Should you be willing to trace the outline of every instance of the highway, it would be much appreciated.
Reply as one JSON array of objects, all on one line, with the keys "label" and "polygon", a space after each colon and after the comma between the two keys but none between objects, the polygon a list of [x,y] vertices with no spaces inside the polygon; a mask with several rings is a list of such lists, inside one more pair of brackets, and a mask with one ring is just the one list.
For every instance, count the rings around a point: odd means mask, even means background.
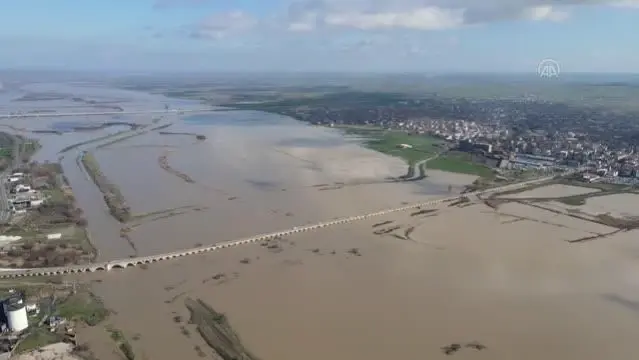
[{"label": "highway", "polygon": [[62,117],[85,116],[97,116],[120,115],[152,114],[160,114],[203,113],[220,111],[220,110],[208,108],[204,108],[200,109],[175,109],[151,110],[129,111],[120,111],[98,112],[80,112],[58,113],[34,113],[12,114],[0,114],[0,119],[12,119],[36,117]]}]

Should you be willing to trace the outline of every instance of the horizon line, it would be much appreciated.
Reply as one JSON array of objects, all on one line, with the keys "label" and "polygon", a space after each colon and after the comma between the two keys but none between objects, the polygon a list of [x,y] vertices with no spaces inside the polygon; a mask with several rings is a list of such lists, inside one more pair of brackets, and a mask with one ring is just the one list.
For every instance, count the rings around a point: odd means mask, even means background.
[{"label": "horizon line", "polygon": [[[362,74],[379,75],[391,74],[392,75],[412,74],[435,75],[525,75],[538,76],[536,71],[488,71],[448,70],[444,71],[434,70],[411,70],[407,71],[395,70],[360,71],[354,70],[253,70],[249,69],[241,70],[171,70],[165,69],[161,70],[135,69],[71,69],[24,67],[17,68],[5,67],[0,67],[0,72],[46,72],[69,73],[128,73],[151,74],[213,74],[217,75],[232,74],[331,74],[353,74],[358,75]],[[562,75],[639,75],[639,72],[625,71],[562,71],[558,76],[560,79]]]}]

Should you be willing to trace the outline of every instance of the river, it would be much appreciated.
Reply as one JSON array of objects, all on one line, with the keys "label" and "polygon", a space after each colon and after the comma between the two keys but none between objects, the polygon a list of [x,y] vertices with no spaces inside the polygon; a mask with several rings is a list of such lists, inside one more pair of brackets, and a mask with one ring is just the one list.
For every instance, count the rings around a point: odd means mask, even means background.
[{"label": "river", "polygon": [[[168,115],[154,121],[152,116],[82,116],[61,119],[42,117],[1,121],[4,130],[38,139],[43,147],[34,157],[34,161],[60,161],[72,188],[77,202],[87,218],[90,237],[102,260],[148,255],[248,236],[394,206],[448,193],[448,184],[459,186],[472,181],[471,177],[440,174],[414,184],[351,184],[375,182],[404,173],[406,168],[402,161],[361,147],[356,139],[346,138],[337,130],[311,126],[283,116],[251,111],[222,111],[182,117]],[[161,109],[167,104],[174,108],[200,108],[199,103],[116,89],[60,84],[36,84],[3,95],[0,99],[1,112],[62,109],[80,112],[100,111],[95,104],[117,105],[126,110]],[[120,231],[124,226],[111,217],[99,191],[81,167],[79,157],[83,151],[93,151],[105,175],[120,188],[138,221],[134,222],[128,239],[120,238]],[[66,131],[61,135],[30,132],[34,130],[70,130],[76,125],[99,124],[108,121],[128,122],[152,127],[171,124],[161,131],[192,135],[163,135],[158,131],[137,131],[138,135],[105,147],[100,146],[117,138],[110,138],[79,146],[67,152],[59,153],[67,146],[121,132],[134,133],[124,126],[114,126],[93,131]],[[170,167],[192,179],[192,184],[160,167],[159,158],[165,156]],[[56,100],[15,101],[26,94],[33,97],[42,92]],[[166,211],[162,216],[143,217],[146,213]],[[207,136],[205,141],[196,140],[195,133]],[[78,98],[92,100],[91,104],[82,103]]]}]

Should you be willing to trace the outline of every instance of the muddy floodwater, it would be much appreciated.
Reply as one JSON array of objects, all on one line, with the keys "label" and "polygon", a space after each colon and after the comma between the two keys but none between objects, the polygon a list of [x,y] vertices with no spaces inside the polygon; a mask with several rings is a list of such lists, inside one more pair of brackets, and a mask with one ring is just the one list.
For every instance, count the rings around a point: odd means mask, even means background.
[{"label": "muddy floodwater", "polygon": [[[150,267],[96,275],[103,281],[94,287],[117,313],[111,320],[129,336],[142,335],[133,345],[137,352],[151,358],[196,357],[198,347],[212,354],[190,323],[184,299],[199,298],[225,314],[249,351],[264,360],[325,359],[445,359],[447,350],[460,346],[454,356],[461,359],[522,360],[552,359],[573,360],[632,359],[639,330],[639,291],[636,234],[621,233],[602,242],[574,245],[566,241],[587,235],[579,223],[564,223],[555,215],[554,223],[539,223],[547,214],[533,207],[519,213],[530,220],[516,221],[506,208],[500,216],[481,204],[460,209],[441,208],[434,216],[412,216],[406,213],[289,237],[267,245],[249,245]],[[388,235],[374,235],[375,230],[399,227]],[[171,341],[170,347],[157,345]]]},{"label": "muddy floodwater", "polygon": [[[223,313],[249,350],[263,360],[347,360],[438,359],[453,357],[460,359],[521,360],[555,359],[568,360],[634,359],[639,331],[639,290],[636,231],[616,232],[602,240],[576,243],[571,241],[613,232],[609,227],[519,203],[504,204],[498,211],[481,204],[402,213],[202,255],[130,269],[82,275],[84,280],[95,280],[93,288],[113,312],[108,325],[121,330],[140,359],[216,358],[189,321],[185,298],[200,299]],[[41,161],[60,161],[77,200],[87,219],[91,238],[102,260],[154,254],[222,241],[415,202],[448,194],[449,184],[457,191],[474,178],[429,170],[427,179],[410,183],[387,183],[385,179],[406,173],[404,162],[366,149],[334,130],[309,126],[284,117],[256,112],[222,111],[198,115],[162,115],[80,116],[61,120],[50,117],[0,120],[3,130],[39,139],[43,146],[34,159]],[[37,84],[0,94],[1,112],[31,109],[88,112],[115,106],[131,110],[171,107],[198,108],[199,104],[121,90],[63,84]],[[77,160],[85,150],[93,153],[106,177],[120,189],[132,211],[132,220],[124,225],[111,218],[100,193]],[[79,339],[89,344],[100,360],[118,359],[114,344],[103,326],[80,330]],[[145,126],[137,129],[121,124],[92,131],[75,131],[73,123],[98,125],[111,121]],[[57,130],[60,134],[44,134],[41,130]],[[120,237],[123,227],[128,228],[127,238]]]},{"label": "muddy floodwater", "polygon": [[[419,184],[380,184],[388,177],[404,174],[407,168],[402,162],[362,148],[352,140],[345,139],[340,133],[326,129],[308,126],[284,117],[254,112],[221,112],[213,114],[192,116],[163,130],[174,134],[168,135],[152,132],[95,153],[107,176],[119,185],[134,214],[143,214],[164,209],[193,207],[198,210],[180,210],[181,214],[143,222],[129,234],[140,256],[243,237],[385,208],[448,193],[446,178],[430,178]],[[190,182],[158,166],[162,155],[172,170],[188,176]],[[206,141],[197,140],[194,134],[205,135]],[[472,181],[471,177],[464,177],[464,182]]]},{"label": "muddy floodwater", "polygon": [[[7,131],[38,139],[43,147],[33,159],[37,161],[60,161],[80,207],[84,210],[92,242],[98,248],[100,261],[155,254],[219,242],[365,212],[369,212],[447,194],[449,184],[457,192],[474,177],[435,172],[419,183],[388,184],[386,179],[406,174],[406,166],[402,161],[367,149],[335,130],[310,126],[286,117],[258,112],[240,111],[223,111],[194,115],[183,114],[53,117],[46,112],[89,112],[112,111],[115,106],[125,111],[158,110],[166,106],[183,109],[202,108],[199,104],[152,95],[101,87],[63,84],[37,84],[4,93],[0,98],[0,108],[4,113],[41,111],[38,117],[1,120],[0,125]],[[106,177],[119,188],[131,209],[135,221],[122,225],[111,217],[99,191],[88,177],[79,160],[84,151],[92,151]],[[95,130],[86,129],[106,123],[117,124]],[[120,237],[122,228],[128,228],[127,239]],[[146,127],[131,129],[126,123]],[[42,131],[58,131],[56,135]]]}]

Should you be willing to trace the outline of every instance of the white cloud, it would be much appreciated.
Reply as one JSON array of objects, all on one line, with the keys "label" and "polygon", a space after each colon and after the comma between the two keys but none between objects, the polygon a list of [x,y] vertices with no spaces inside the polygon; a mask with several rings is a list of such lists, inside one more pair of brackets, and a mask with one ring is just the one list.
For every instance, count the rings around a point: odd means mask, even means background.
[{"label": "white cloud", "polygon": [[[597,5],[635,7],[639,7],[639,0],[449,0],[284,0],[290,2],[286,13],[272,13],[264,17],[256,18],[242,11],[236,11],[214,14],[187,28],[186,32],[193,38],[218,40],[233,35],[251,33],[251,36],[267,37],[284,39],[284,33],[288,31],[293,36],[297,33],[309,33],[316,32],[325,36],[335,36],[339,30],[347,30],[372,32],[394,30],[412,30],[425,31],[444,30],[503,21],[559,22],[568,19],[573,8],[580,6]],[[181,0],[185,3],[200,3],[206,0]],[[171,2],[181,2],[178,0],[163,0]]]},{"label": "white cloud", "polygon": [[377,29],[404,28],[427,30],[445,29],[460,26],[463,22],[463,11],[442,9],[435,7],[428,7],[426,8],[419,8],[409,12],[390,12],[368,13],[359,12],[335,13],[327,14],[324,19],[325,24],[331,26],[337,26],[350,27],[364,30]]},{"label": "white cloud", "polygon": [[233,11],[226,13],[217,13],[202,20],[198,23],[189,31],[189,35],[196,38],[219,39],[231,34],[240,33],[250,30],[255,27],[258,23],[257,19],[241,11]]},{"label": "white cloud", "polygon": [[317,27],[318,15],[316,12],[311,11],[300,15],[298,19],[296,19],[292,22],[290,22],[288,26],[288,30],[297,32],[301,32],[312,31]]},{"label": "white cloud", "polygon": [[639,0],[473,0],[307,0],[296,0],[290,5],[288,14],[289,30],[310,30],[322,27],[345,27],[364,30],[387,29],[397,29],[434,30],[454,28],[469,24],[478,24],[508,20],[545,21],[563,21],[569,17],[570,8],[581,5],[609,5],[639,7]]},{"label": "white cloud", "polygon": [[551,6],[546,5],[544,6],[539,6],[531,8],[526,9],[524,14],[527,19],[535,21],[541,21],[545,20],[554,21],[563,21],[569,17],[569,12],[557,10]]},{"label": "white cloud", "polygon": [[639,10],[639,0],[623,0],[615,3],[613,4],[616,6],[621,7],[638,8]]}]

